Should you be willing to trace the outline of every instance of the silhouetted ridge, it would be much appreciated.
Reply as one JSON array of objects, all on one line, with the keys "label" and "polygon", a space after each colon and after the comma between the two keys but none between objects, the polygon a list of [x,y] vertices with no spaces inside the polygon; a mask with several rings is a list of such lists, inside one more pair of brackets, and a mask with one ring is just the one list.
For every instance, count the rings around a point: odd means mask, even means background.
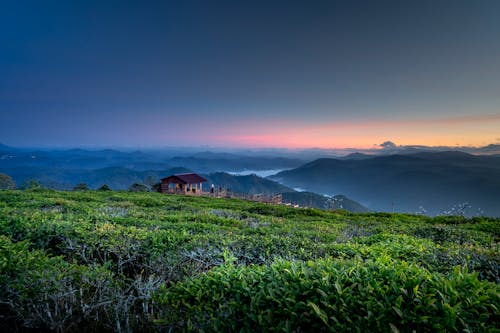
[{"label": "silhouetted ridge", "polygon": [[334,195],[340,193],[355,198],[370,209],[384,211],[418,212],[424,210],[431,214],[445,213],[455,206],[466,202],[471,207],[467,215],[482,214],[500,217],[500,158],[493,156],[482,156],[452,151],[420,153],[409,155],[389,155],[357,160],[319,159],[294,169],[281,172],[271,177],[290,187],[298,187],[313,192]]}]

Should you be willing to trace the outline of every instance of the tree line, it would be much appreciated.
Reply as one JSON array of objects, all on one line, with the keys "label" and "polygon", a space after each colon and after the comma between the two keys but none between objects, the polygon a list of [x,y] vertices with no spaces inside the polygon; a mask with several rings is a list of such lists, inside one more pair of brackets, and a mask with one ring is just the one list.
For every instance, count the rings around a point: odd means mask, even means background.
[{"label": "tree line", "polygon": [[[155,180],[153,176],[148,176],[144,181],[144,183],[138,183],[138,182],[131,184],[128,188],[128,192],[160,192],[160,183]],[[12,190],[18,188],[16,183],[12,177],[4,173],[0,173],[0,190]],[[39,181],[35,179],[31,179],[23,182],[19,189],[25,190],[31,189],[46,188]],[[78,183],[71,189],[74,191],[89,191],[92,189],[85,183]],[[96,189],[98,191],[113,191],[107,184],[103,184],[103,185]]]}]

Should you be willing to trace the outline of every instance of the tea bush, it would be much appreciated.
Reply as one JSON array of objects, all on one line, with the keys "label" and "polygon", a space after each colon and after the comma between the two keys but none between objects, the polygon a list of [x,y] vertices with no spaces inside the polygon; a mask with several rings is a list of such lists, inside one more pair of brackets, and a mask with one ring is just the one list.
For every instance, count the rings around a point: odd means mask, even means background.
[{"label": "tea bush", "polygon": [[59,332],[199,331],[270,331],[274,329],[289,331],[450,331],[488,332],[498,330],[499,266],[500,262],[499,233],[500,220],[489,218],[440,217],[436,218],[390,213],[353,214],[343,211],[322,211],[314,209],[298,209],[239,200],[133,192],[95,191],[60,192],[38,188],[24,191],[0,190],[0,331],[14,332],[28,329]]},{"label": "tea bush", "polygon": [[479,332],[494,331],[500,317],[498,310],[500,299],[497,286],[492,283],[478,281],[476,274],[467,273],[458,268],[446,275],[431,272],[415,265],[383,258],[378,260],[335,260],[331,259],[303,262],[277,261],[268,266],[242,266],[224,265],[202,275],[180,282],[169,288],[162,288],[157,297],[158,302],[164,306],[160,322],[170,329],[186,331],[229,332],[239,331],[250,332],[280,331],[307,332],[331,331],[384,332],[390,331],[413,332],[472,331]]}]

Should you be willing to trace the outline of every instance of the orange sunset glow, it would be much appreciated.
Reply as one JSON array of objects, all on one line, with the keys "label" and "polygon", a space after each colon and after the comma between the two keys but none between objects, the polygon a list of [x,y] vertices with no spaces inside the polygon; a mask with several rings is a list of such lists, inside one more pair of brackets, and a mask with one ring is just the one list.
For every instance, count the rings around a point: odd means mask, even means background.
[{"label": "orange sunset glow", "polygon": [[214,145],[232,142],[234,146],[263,147],[310,148],[370,148],[374,145],[389,139],[402,145],[453,146],[481,146],[500,141],[500,114],[498,115],[471,116],[431,119],[398,120],[376,121],[352,121],[336,122],[314,125],[277,120],[260,123],[252,121],[235,125],[230,128],[223,130],[224,134],[209,136],[208,141]]}]

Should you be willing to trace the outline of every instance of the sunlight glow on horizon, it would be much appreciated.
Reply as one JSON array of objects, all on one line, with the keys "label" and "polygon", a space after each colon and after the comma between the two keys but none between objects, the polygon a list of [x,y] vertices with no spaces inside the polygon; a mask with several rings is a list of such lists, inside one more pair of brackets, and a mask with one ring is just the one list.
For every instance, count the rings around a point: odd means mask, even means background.
[{"label": "sunlight glow on horizon", "polygon": [[369,148],[388,140],[396,142],[401,145],[452,146],[483,146],[500,141],[500,115],[479,115],[477,116],[470,116],[434,119],[390,120],[365,121],[361,122],[335,122],[316,125],[305,125],[298,122],[283,121],[283,125],[279,127],[280,121],[248,122],[237,124],[223,130],[219,129],[220,134],[206,136],[207,142],[217,145],[228,145],[234,147],[253,147],[257,148],[272,147],[295,148]]}]

